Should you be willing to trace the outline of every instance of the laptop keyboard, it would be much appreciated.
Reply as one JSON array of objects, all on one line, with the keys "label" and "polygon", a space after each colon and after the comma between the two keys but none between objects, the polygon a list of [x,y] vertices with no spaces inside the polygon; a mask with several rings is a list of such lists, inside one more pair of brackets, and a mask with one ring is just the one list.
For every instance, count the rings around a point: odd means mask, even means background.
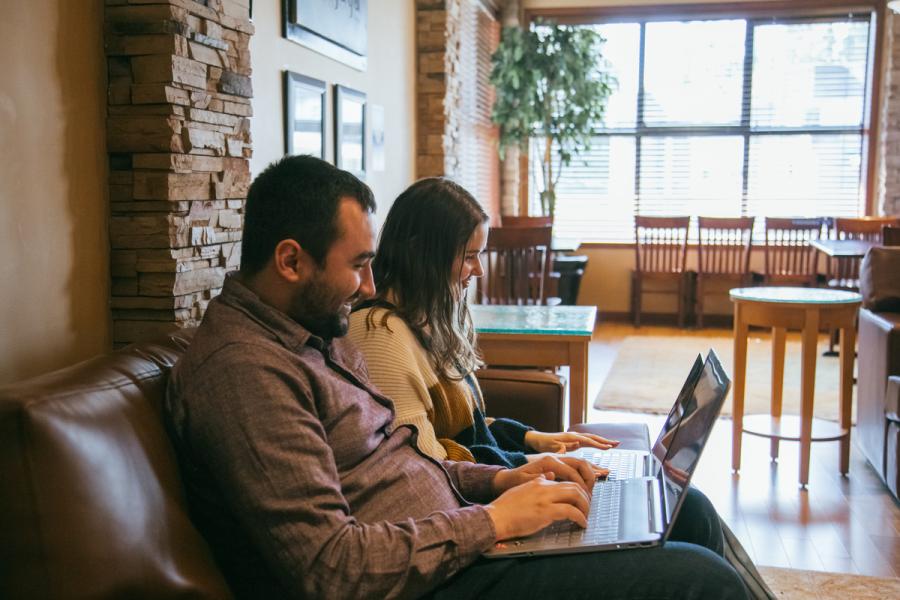
[{"label": "laptop keyboard", "polygon": [[599,467],[610,470],[606,479],[610,481],[628,479],[634,477],[638,461],[643,459],[643,455],[630,452],[600,451],[593,452],[584,452],[582,457]]},{"label": "laptop keyboard", "polygon": [[583,529],[569,521],[557,521],[526,541],[527,546],[537,548],[589,545],[615,541],[618,536],[620,522],[619,515],[622,481],[606,481],[595,484],[592,497],[587,528]]}]

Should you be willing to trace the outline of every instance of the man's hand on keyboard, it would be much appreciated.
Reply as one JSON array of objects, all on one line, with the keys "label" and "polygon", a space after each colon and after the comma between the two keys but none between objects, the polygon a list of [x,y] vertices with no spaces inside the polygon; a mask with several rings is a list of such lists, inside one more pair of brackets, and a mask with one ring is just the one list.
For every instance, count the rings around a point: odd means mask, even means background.
[{"label": "man's hand on keyboard", "polygon": [[493,485],[495,493],[500,494],[510,489],[540,477],[550,480],[573,482],[578,485],[590,496],[597,476],[594,467],[587,460],[549,454],[538,456],[524,465],[514,469],[498,471],[494,478]]},{"label": "man's hand on keyboard", "polygon": [[589,496],[581,486],[573,482],[564,482],[552,481],[540,474],[529,481],[511,488],[486,507],[493,522],[497,541],[529,535],[538,531],[559,520],[569,520],[584,528],[587,524],[586,517],[590,507]]},{"label": "man's hand on keyboard", "polygon": [[582,447],[591,447],[606,450],[617,446],[619,442],[615,440],[610,440],[595,434],[575,432],[560,432],[552,433],[533,431],[528,431],[525,435],[525,444],[538,452],[545,452],[562,453],[572,451]]},{"label": "man's hand on keyboard", "polygon": [[[567,464],[580,471],[583,471],[582,463],[586,464],[593,474],[593,479],[605,479],[609,474],[609,469],[598,466],[587,460],[571,456],[565,456],[550,454],[548,455],[562,461]],[[549,454],[532,454],[525,457],[530,462],[534,462]]]}]

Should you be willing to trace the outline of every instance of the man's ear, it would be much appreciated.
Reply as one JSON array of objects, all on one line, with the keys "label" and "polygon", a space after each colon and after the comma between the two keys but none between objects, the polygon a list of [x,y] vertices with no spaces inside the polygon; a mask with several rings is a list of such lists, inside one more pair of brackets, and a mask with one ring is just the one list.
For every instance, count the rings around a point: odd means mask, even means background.
[{"label": "man's ear", "polygon": [[284,239],[277,244],[273,256],[274,267],[279,276],[289,282],[294,283],[306,280],[312,273],[315,267],[315,262],[312,258],[300,245],[295,239]]}]

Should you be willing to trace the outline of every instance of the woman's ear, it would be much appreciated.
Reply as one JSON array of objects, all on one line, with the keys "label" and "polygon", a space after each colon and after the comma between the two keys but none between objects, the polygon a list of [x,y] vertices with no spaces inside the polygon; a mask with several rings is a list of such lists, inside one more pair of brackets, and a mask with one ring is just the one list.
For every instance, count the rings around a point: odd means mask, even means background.
[{"label": "woman's ear", "polygon": [[277,244],[273,256],[275,271],[283,279],[291,283],[296,283],[306,280],[312,273],[315,267],[315,262],[312,258],[300,245],[295,239],[284,239]]}]

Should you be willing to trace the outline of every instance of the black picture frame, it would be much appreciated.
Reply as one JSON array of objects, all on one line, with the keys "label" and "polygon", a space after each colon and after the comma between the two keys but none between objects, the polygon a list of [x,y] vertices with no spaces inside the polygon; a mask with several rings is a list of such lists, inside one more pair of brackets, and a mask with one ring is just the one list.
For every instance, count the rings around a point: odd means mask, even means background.
[{"label": "black picture frame", "polygon": [[360,71],[365,71],[367,67],[367,28],[368,0],[282,0],[282,35],[288,39]]},{"label": "black picture frame", "polygon": [[334,107],[335,165],[339,168],[349,171],[361,177],[365,175],[366,167],[366,110],[367,98],[365,93],[336,83],[334,89]]},{"label": "black picture frame", "polygon": [[[300,154],[310,154],[324,160],[326,159],[326,104],[327,84],[323,81],[290,71],[284,71],[283,79],[284,89],[284,115],[285,153],[289,155]],[[317,133],[318,140],[314,139]]]}]

